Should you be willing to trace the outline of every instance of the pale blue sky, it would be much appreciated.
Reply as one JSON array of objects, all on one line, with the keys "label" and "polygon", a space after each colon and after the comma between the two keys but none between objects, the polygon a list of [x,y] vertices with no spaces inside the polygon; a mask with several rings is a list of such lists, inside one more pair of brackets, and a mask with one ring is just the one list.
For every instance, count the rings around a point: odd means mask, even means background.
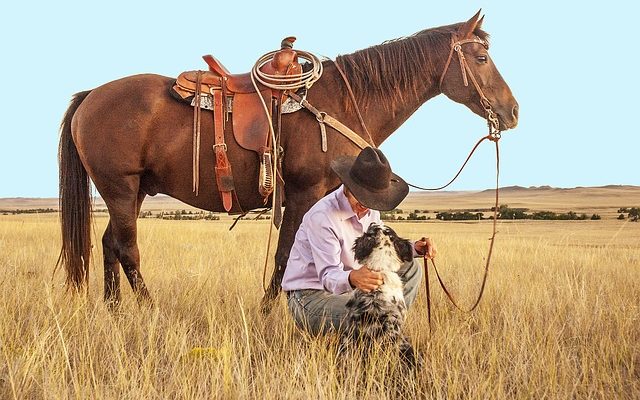
[{"label": "pale blue sky", "polygon": [[[639,162],[638,100],[634,97],[640,92],[636,44],[639,3],[630,1],[590,4],[556,1],[524,2],[506,1],[412,2],[399,0],[383,2],[328,1],[287,3],[226,1],[227,7],[216,2],[109,1],[96,3],[87,1],[29,2],[4,2],[0,9],[0,57],[1,95],[0,197],[57,197],[57,160],[58,126],[72,94],[127,75],[150,72],[173,76],[184,70],[204,68],[200,56],[212,52],[233,72],[247,72],[259,56],[278,47],[281,39],[289,34],[299,37],[295,47],[331,58],[427,28],[466,20],[482,7],[485,16],[484,28],[492,35],[491,55],[520,104],[520,126],[504,135],[501,144],[502,167],[501,185],[549,185],[563,187],[626,184],[640,185]],[[417,185],[436,186],[448,181],[475,142],[485,131],[485,122],[464,107],[440,95],[426,104],[382,146],[396,172]],[[493,146],[485,145],[452,189],[482,189],[492,187],[494,180]],[[280,7],[297,3],[297,7],[286,11]],[[284,14],[291,14],[284,21],[276,22]]]}]

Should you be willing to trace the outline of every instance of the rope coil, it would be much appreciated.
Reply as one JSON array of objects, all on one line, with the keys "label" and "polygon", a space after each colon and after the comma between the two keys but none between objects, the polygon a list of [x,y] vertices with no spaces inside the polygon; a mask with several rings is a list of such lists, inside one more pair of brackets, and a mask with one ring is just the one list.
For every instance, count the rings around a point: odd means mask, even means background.
[{"label": "rope coil", "polygon": [[274,55],[281,50],[276,50],[265,54],[257,60],[251,72],[252,79],[269,88],[276,90],[296,90],[303,87],[310,88],[321,76],[323,72],[323,68],[322,63],[319,57],[311,53],[305,51],[297,50],[296,51],[298,57],[308,61],[312,64],[312,69],[308,71],[299,74],[285,75],[276,75],[263,72],[261,68],[272,60]]}]

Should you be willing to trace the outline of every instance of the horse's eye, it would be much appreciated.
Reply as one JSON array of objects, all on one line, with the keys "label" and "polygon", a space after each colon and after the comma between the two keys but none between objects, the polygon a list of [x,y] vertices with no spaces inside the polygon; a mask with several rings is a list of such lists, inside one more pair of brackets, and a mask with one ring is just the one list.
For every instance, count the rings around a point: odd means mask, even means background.
[{"label": "horse's eye", "polygon": [[477,56],[476,58],[479,63],[486,63],[488,59],[489,58],[485,55],[480,55],[482,56]]}]

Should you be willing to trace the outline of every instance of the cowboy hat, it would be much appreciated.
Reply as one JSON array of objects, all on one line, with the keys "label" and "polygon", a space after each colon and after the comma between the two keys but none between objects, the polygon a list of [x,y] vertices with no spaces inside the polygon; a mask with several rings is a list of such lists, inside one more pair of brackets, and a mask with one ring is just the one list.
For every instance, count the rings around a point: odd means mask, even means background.
[{"label": "cowboy hat", "polygon": [[396,208],[408,193],[409,187],[404,180],[392,172],[388,160],[378,148],[367,147],[361,151],[358,156],[342,156],[331,162],[331,168],[338,176],[342,182],[362,205],[368,208],[381,211],[387,211]]}]

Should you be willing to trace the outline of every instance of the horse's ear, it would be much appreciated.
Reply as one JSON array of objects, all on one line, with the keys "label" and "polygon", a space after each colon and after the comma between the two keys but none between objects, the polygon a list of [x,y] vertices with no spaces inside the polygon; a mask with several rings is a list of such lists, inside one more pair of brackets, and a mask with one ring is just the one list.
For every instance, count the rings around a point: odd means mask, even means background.
[{"label": "horse's ear", "polygon": [[466,39],[471,38],[476,28],[479,28],[482,23],[484,16],[480,19],[481,8],[477,13],[461,26],[458,31],[458,39]]}]

